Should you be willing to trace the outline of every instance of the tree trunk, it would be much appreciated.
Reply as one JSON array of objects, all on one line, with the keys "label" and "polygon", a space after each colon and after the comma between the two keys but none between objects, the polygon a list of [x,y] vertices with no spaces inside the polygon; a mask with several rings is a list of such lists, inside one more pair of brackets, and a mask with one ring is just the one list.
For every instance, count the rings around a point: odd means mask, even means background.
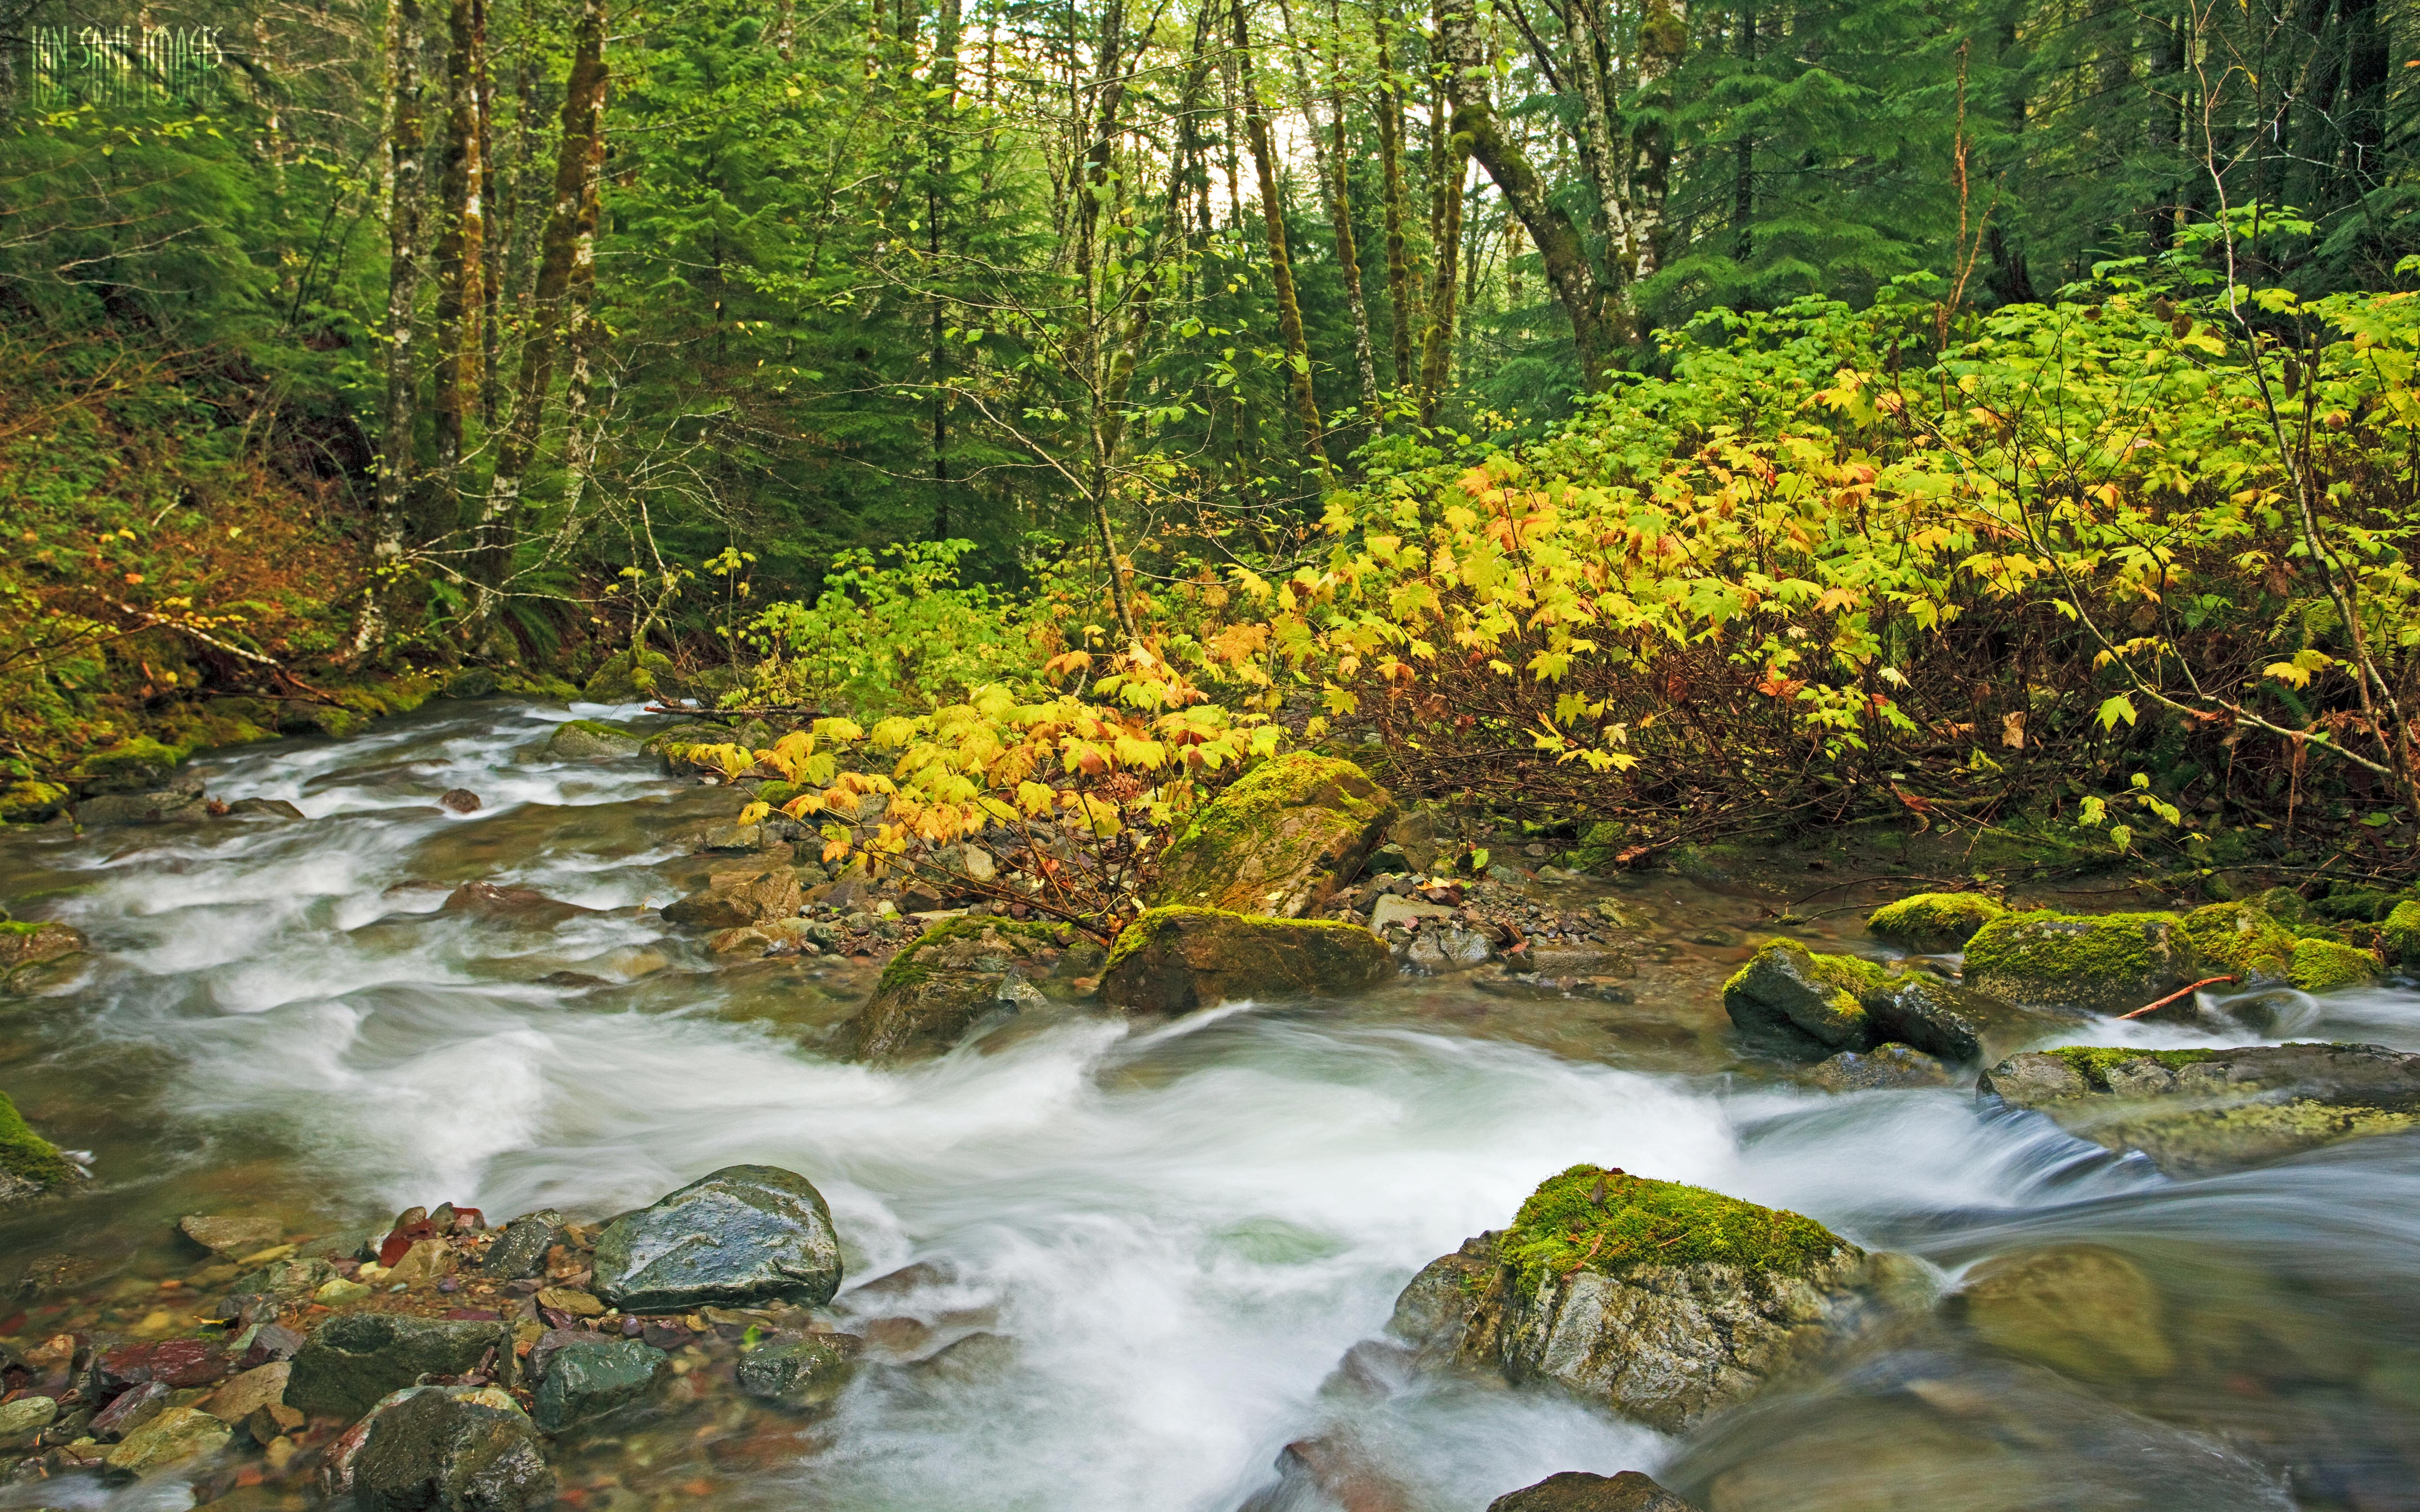
[{"label": "tree trunk", "polygon": [[419,287],[423,157],[426,142],[419,96],[423,22],[419,0],[394,0],[390,69],[389,177],[390,276],[387,315],[388,343],[372,557],[374,578],[356,625],[353,648],[358,656],[382,641],[388,628],[383,590],[402,558],[407,505],[413,481],[417,349],[413,340]]},{"label": "tree trunk", "polygon": [[[525,334],[511,408],[477,526],[478,579],[486,590],[501,588],[510,577],[525,474],[536,453],[548,393],[565,331],[573,321],[568,306],[593,285],[594,243],[598,213],[608,75],[602,54],[606,22],[604,0],[584,0],[574,39],[574,57],[566,89],[551,206],[543,239],[535,291],[532,327]],[[482,618],[489,600],[482,594]]]},{"label": "tree trunk", "polygon": [[1419,424],[1426,428],[1435,425],[1450,357],[1455,323],[1458,263],[1461,248],[1466,158],[1463,138],[1453,130],[1448,91],[1441,82],[1432,103],[1431,168],[1431,238],[1434,254],[1427,324],[1424,332],[1419,399]]},{"label": "tree trunk", "polygon": [[1289,384],[1304,428],[1305,444],[1326,473],[1332,471],[1325,451],[1323,428],[1312,385],[1306,336],[1289,255],[1282,196],[1278,182],[1268,115],[1260,99],[1250,55],[1244,0],[1232,0],[1233,34],[1248,144],[1256,172]]},{"label": "tree trunk", "polygon": [[1375,103],[1380,143],[1388,285],[1391,310],[1391,355],[1394,383],[1399,390],[1413,383],[1412,354],[1413,312],[1410,270],[1404,233],[1406,200],[1403,159],[1404,123],[1401,92],[1393,74],[1384,18],[1377,22],[1377,48],[1381,83]]},{"label": "tree trunk", "polygon": [[[1743,128],[1734,143],[1732,224],[1732,256],[1744,270],[1752,258],[1753,247],[1755,139]],[[1743,3],[1739,8],[1736,53],[1741,61],[1752,68],[1756,60],[1756,11],[1753,3]]]},{"label": "tree trunk", "polygon": [[459,473],[466,415],[478,386],[482,348],[478,334],[481,304],[484,177],[477,116],[476,81],[481,69],[475,0],[450,0],[447,121],[441,178],[442,227],[437,252],[438,297],[435,313],[436,372],[432,406],[434,457],[424,502],[423,536],[432,541],[460,529]]},{"label": "tree trunk", "polygon": [[[954,130],[957,85],[957,60],[962,17],[961,0],[939,0],[935,22],[930,113],[927,125],[927,276],[937,278],[940,268],[941,230],[953,159],[950,132]],[[947,374],[949,355],[945,339],[945,302],[937,287],[929,299],[929,380],[931,388],[930,439],[933,494],[933,538],[937,541],[950,539],[952,522],[949,506]]]},{"label": "tree trunk", "polygon": [[[483,429],[491,433],[497,424],[502,350],[502,301],[504,271],[504,253],[509,223],[500,221],[490,227],[482,243],[482,303],[479,396]],[[511,177],[498,169],[493,131],[493,86],[489,46],[487,0],[473,0],[478,66],[475,87],[478,147],[492,219],[499,185],[508,196]]]},{"label": "tree trunk", "polygon": [[[1355,329],[1357,366],[1362,408],[1373,418],[1377,411],[1377,387],[1369,322],[1351,215],[1347,133],[1341,81],[1342,56],[1329,59],[1330,76],[1326,99],[1331,119],[1320,119],[1319,98],[1300,47],[1286,49],[1301,99],[1301,109],[1313,149],[1314,162],[1331,220],[1332,237],[1348,308]],[[1340,0],[1329,0],[1340,47],[1342,35]],[[1290,39],[1296,30],[1291,11],[1281,1],[1281,11]]]},{"label": "tree trunk", "polygon": [[1473,0],[1437,0],[1437,20],[1454,97],[1454,137],[1466,139],[1468,152],[1489,175],[1540,252],[1550,285],[1570,318],[1587,388],[1600,389],[1610,367],[1614,339],[1608,321],[1609,299],[1586,253],[1585,243],[1567,212],[1549,199],[1544,185],[1520,148],[1506,136],[1489,100],[1484,55],[1476,33]]}]

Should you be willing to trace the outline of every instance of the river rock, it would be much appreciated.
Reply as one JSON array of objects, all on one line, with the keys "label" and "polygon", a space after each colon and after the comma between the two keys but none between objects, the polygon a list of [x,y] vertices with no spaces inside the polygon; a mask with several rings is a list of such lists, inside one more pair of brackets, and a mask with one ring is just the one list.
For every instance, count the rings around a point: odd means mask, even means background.
[{"label": "river rock", "polygon": [[795,916],[802,903],[802,890],[795,873],[786,867],[776,866],[760,870],[746,869],[715,874],[708,887],[663,908],[662,916],[669,922],[687,927],[719,931],[743,927]]},{"label": "river rock", "polygon": [[1928,892],[1913,895],[1876,909],[1867,919],[1868,932],[1877,937],[1917,950],[1950,950],[1962,946],[1981,928],[2008,912],[2002,904],[1984,894],[1970,892]]},{"label": "river rock", "polygon": [[2381,924],[2379,940],[2381,950],[2389,963],[2410,967],[2420,966],[2420,901],[2406,901],[2396,903]]},{"label": "river rock", "polygon": [[825,1407],[838,1397],[851,1378],[857,1337],[845,1335],[811,1335],[799,1339],[761,1344],[742,1356],[737,1368],[737,1384],[750,1395],[796,1411]]},{"label": "river rock", "polygon": [[2167,913],[2131,913],[2075,917],[2040,911],[2007,915],[1988,924],[1966,943],[1963,978],[1968,987],[2023,1007],[2110,1014],[2127,1013],[2188,985],[2198,960],[2178,917]]},{"label": "river rock", "polygon": [[640,753],[643,736],[604,721],[579,719],[557,726],[546,744],[547,754],[556,761],[583,761],[630,757]]},{"label": "river rock", "polygon": [[1402,960],[1409,969],[1425,976],[1469,970],[1486,964],[1496,953],[1494,943],[1487,935],[1476,930],[1440,922],[1424,928],[1410,938],[1403,952]]},{"label": "river rock", "polygon": [[1820,1063],[1809,1074],[1809,1080],[1825,1090],[1836,1092],[1861,1090],[1938,1088],[1951,1085],[1955,1079],[1948,1066],[1933,1057],[1901,1043],[1885,1043],[1869,1052],[1844,1051]]},{"label": "river rock", "polygon": [[161,1341],[122,1345],[98,1352],[90,1373],[96,1400],[135,1385],[156,1382],[174,1389],[206,1386],[225,1380],[231,1372],[231,1357],[221,1346],[200,1338],[173,1338]]},{"label": "river rock", "polygon": [[235,1259],[247,1257],[276,1244],[284,1235],[283,1224],[275,1218],[197,1215],[186,1215],[178,1224],[178,1231],[193,1242],[221,1258]]},{"label": "river rock", "polygon": [[889,1062],[939,1054],[957,1043],[979,1022],[996,1014],[1013,1013],[1038,994],[1028,979],[1048,976],[1073,932],[1067,927],[986,917],[953,918],[934,928],[887,963],[872,1000],[847,1026],[845,1057],[860,1061]]},{"label": "river rock", "polygon": [[56,1419],[57,1404],[54,1398],[46,1396],[29,1395],[0,1402],[0,1451],[14,1452],[32,1447],[38,1436]]},{"label": "river rock", "polygon": [[288,1299],[314,1293],[337,1276],[331,1263],[318,1257],[280,1258],[237,1278],[228,1288],[232,1293]]},{"label": "river rock", "polygon": [[146,791],[102,793],[86,796],[75,804],[76,823],[86,827],[130,825],[154,825],[204,817],[207,813],[205,790],[197,779],[186,779],[170,786]]},{"label": "river rock", "polygon": [[265,1406],[282,1404],[291,1369],[290,1362],[281,1360],[249,1369],[226,1381],[196,1405],[199,1410],[230,1425],[240,1424]]},{"label": "river rock", "polygon": [[1908,972],[1869,984],[1858,996],[1875,1042],[1900,1042],[1953,1065],[1989,1064],[2082,1022],[2076,1015],[2024,1009],[1921,972]]},{"label": "river rock", "polygon": [[501,1230],[485,1252],[478,1266],[482,1275],[509,1280],[536,1276],[543,1269],[547,1251],[555,1243],[566,1221],[561,1213],[550,1208],[513,1219]]},{"label": "river rock", "polygon": [[598,1235],[594,1260],[594,1288],[610,1303],[632,1312],[670,1312],[710,1304],[735,1305],[785,1299],[814,1307],[830,1301],[841,1280],[841,1257],[826,1202],[805,1177],[767,1165],[736,1165],[716,1172],[668,1196],[651,1207],[615,1219]]},{"label": "river rock", "polygon": [[2144,1272],[2123,1254],[2098,1245],[2070,1244],[1997,1257],[1975,1269],[1948,1303],[1948,1310],[1993,1348],[2095,1384],[2137,1383],[2167,1375],[2175,1367],[2175,1353],[2165,1335],[2164,1301]]},{"label": "river rock", "polygon": [[1150,909],[1125,929],[1109,953],[1099,984],[1103,1004],[1129,1012],[1180,1014],[1231,1001],[1347,994],[1375,985],[1394,974],[1392,954],[1370,931],[1350,923],[1248,916],[1211,908],[1184,906]]},{"label": "river rock", "polygon": [[1414,1347],[1421,1365],[1497,1371],[1512,1381],[1546,1381],[1666,1432],[1681,1433],[1814,1353],[1861,1306],[1869,1257],[1811,1220],[1696,1188],[1581,1165],[1549,1180],[1525,1203],[1512,1229],[1480,1236],[1423,1270],[1400,1295],[1389,1331]]},{"label": "river rock", "polygon": [[80,1179],[80,1173],[59,1149],[31,1129],[6,1093],[0,1093],[0,1208],[68,1189]]},{"label": "river rock", "polygon": [[418,1391],[378,1413],[349,1469],[354,1504],[365,1512],[530,1512],[554,1504],[556,1485],[534,1426],[519,1410],[442,1391]]},{"label": "river rock", "polygon": [[116,1478],[146,1478],[223,1451],[232,1439],[232,1430],[218,1419],[190,1408],[168,1407],[125,1437],[104,1460],[109,1473]]},{"label": "river rock", "polygon": [[1991,1068],[1978,1088],[2012,1106],[2044,1112],[2071,1133],[2117,1151],[2139,1150],[2173,1176],[2198,1176],[2242,1168],[2353,1138],[2406,1132],[2420,1123],[2420,1057],[2376,1045],[2299,1043],[2230,1049],[2149,1051],[2124,1047],[2069,1047],[2014,1056]]},{"label": "river rock", "polygon": [[1624,1472],[1610,1477],[1581,1472],[1562,1472],[1526,1489],[1506,1494],[1490,1503],[1486,1512],[1697,1512],[1697,1508],[1640,1472]]},{"label": "river rock", "polygon": [[178,1390],[161,1382],[149,1381],[118,1390],[92,1418],[85,1431],[98,1442],[116,1443],[140,1428],[168,1408]]},{"label": "river rock", "polygon": [[1881,966],[1854,957],[1813,953],[1786,940],[1774,940],[1763,947],[1723,986],[1723,1006],[1734,1024],[1744,1029],[1793,1031],[1831,1050],[1865,1048],[1871,1041],[1871,1031],[1859,994],[1884,985],[1887,976]]},{"label": "river rock", "polygon": [[2382,966],[2378,958],[2367,951],[2329,939],[2311,937],[2295,940],[2288,969],[2288,980],[2298,990],[2317,994],[2369,984],[2379,978]]},{"label": "river rock", "polygon": [[2259,986],[2288,981],[2290,977],[2295,937],[2259,908],[2249,903],[2229,902],[2209,904],[2185,915],[2179,927],[2195,952],[2198,976],[2233,975],[2239,986]]},{"label": "river rock", "polygon": [[70,925],[50,921],[0,920],[0,981],[19,970],[84,952],[89,948],[85,935]]},{"label": "river rock", "polygon": [[486,1365],[500,1374],[508,1374],[514,1359],[512,1335],[504,1322],[420,1319],[398,1315],[365,1313],[335,1316],[320,1325],[294,1357],[284,1401],[306,1413],[332,1415],[350,1421],[365,1414],[386,1395],[419,1382],[424,1376],[460,1376]]},{"label": "river rock", "polygon": [[1391,796],[1350,761],[1292,751],[1266,761],[1203,806],[1164,853],[1150,903],[1213,908],[1231,913],[1296,918],[1314,912],[1356,874],[1397,812]]},{"label": "river rock", "polygon": [[485,882],[471,882],[460,885],[443,900],[440,909],[448,912],[466,912],[515,923],[546,928],[596,910],[551,898],[533,889],[500,886]]},{"label": "river rock", "polygon": [[483,801],[478,795],[467,789],[456,788],[447,790],[441,795],[438,801],[441,807],[458,815],[466,815],[479,811],[483,805]]},{"label": "river rock", "polygon": [[288,800],[264,797],[250,797],[228,802],[221,817],[258,817],[289,820],[301,820],[307,816],[297,806]]},{"label": "river rock", "polygon": [[644,1399],[669,1366],[669,1354],[636,1339],[602,1337],[590,1335],[551,1353],[535,1396],[534,1421],[541,1431],[551,1434]]}]

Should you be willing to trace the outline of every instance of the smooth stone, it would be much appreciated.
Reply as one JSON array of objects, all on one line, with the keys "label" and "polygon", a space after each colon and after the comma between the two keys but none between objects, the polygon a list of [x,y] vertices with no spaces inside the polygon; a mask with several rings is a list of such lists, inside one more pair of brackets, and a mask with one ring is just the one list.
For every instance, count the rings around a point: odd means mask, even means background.
[{"label": "smooth stone", "polygon": [[2174,1369],[2177,1358],[2165,1335],[2164,1301],[2141,1268],[2118,1251],[2076,1243],[1997,1257],[1975,1269],[1952,1301],[1952,1308],[1978,1335],[1995,1348],[2081,1380],[2101,1384],[2121,1384],[2163,1378]]},{"label": "smooth stone", "polygon": [[667,1352],[634,1339],[612,1339],[590,1335],[585,1339],[556,1350],[550,1357],[535,1397],[534,1422],[542,1432],[556,1433],[644,1398],[670,1365]]},{"label": "smooth stone", "polygon": [[0,1404],[0,1450],[22,1450],[33,1446],[36,1437],[58,1416],[55,1398],[45,1396],[26,1396]]},{"label": "smooth stone", "polygon": [[767,1165],[735,1165],[711,1174],[670,1195],[649,1208],[617,1217],[598,1235],[593,1262],[594,1290],[615,1306],[640,1313],[683,1311],[706,1304],[739,1304],[784,1299],[815,1307],[831,1300],[842,1277],[841,1256],[825,1200],[804,1176]]},{"label": "smooth stone", "polygon": [[277,1361],[250,1369],[228,1380],[196,1405],[199,1410],[230,1425],[241,1423],[261,1408],[283,1402],[291,1368],[290,1361]]},{"label": "smooth stone", "polygon": [[104,1460],[113,1477],[143,1479],[224,1450],[232,1440],[232,1428],[209,1414],[189,1408],[170,1407],[127,1436]]},{"label": "smooth stone", "polygon": [[187,1238],[216,1256],[231,1259],[242,1257],[277,1243],[283,1234],[283,1225],[274,1218],[191,1215],[179,1220],[178,1230]]},{"label": "smooth stone", "polygon": [[441,1391],[423,1391],[380,1412],[349,1469],[354,1504],[364,1512],[530,1512],[554,1504],[556,1483],[533,1424],[520,1412]]},{"label": "smooth stone", "polygon": [[310,1413],[358,1419],[391,1392],[418,1383],[423,1376],[458,1376],[478,1368],[492,1356],[491,1368],[508,1374],[514,1358],[511,1333],[504,1322],[427,1319],[382,1314],[340,1315],[322,1323],[294,1357],[285,1398],[287,1404]]},{"label": "smooth stone", "polygon": [[1343,995],[1375,986],[1395,974],[1392,953],[1373,933],[1357,925],[1338,922],[1252,917],[1195,906],[1149,909],[1123,932],[1109,957],[1099,983],[1102,1003],[1124,1011],[1176,1015],[1231,1001]]},{"label": "smooth stone", "polygon": [[1581,1472],[1562,1472],[1525,1489],[1500,1496],[1489,1504],[1486,1512],[1697,1512],[1697,1508],[1640,1472],[1624,1472],[1610,1477]]},{"label": "smooth stone", "polygon": [[800,1411],[830,1404],[845,1387],[854,1368],[852,1359],[858,1340],[850,1335],[811,1335],[795,1341],[764,1343],[742,1356],[737,1371],[737,1383],[744,1393]]},{"label": "smooth stone", "polygon": [[499,1279],[522,1279],[536,1275],[542,1271],[548,1251],[556,1242],[566,1220],[560,1212],[548,1208],[511,1220],[487,1248],[477,1268],[481,1274]]},{"label": "smooth stone", "polygon": [[1843,1052],[1819,1064],[1809,1074],[1809,1081],[1827,1090],[1837,1092],[1862,1090],[1937,1088],[1952,1085],[1954,1078],[1948,1067],[1936,1058],[1904,1044],[1887,1043],[1868,1052]]}]

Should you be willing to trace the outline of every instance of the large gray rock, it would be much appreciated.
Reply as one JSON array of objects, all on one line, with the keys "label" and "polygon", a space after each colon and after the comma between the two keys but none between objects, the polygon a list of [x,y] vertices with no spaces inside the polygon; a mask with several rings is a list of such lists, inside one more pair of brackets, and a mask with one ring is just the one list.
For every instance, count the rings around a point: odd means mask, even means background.
[{"label": "large gray rock", "polygon": [[2171,1175],[2197,1176],[2242,1168],[2350,1139],[2420,1129],[2420,1057],[2376,1045],[2298,1043],[2215,1050],[2147,1051],[2126,1047],[2070,1047],[2014,1056],[1991,1068],[1978,1082],[1978,1092],[1997,1096],[2011,1106],[2040,1111],[2075,1134],[2117,1151],[2140,1151]]},{"label": "large gray rock", "polygon": [[1253,917],[1197,906],[1149,909],[1121,933],[1103,968],[1099,997],[1108,1006],[1130,1012],[1180,1014],[1231,1001],[1341,995],[1364,990],[1394,976],[1392,952],[1369,931],[1351,923]]},{"label": "large gray rock", "polygon": [[349,1421],[363,1416],[390,1393],[420,1383],[425,1376],[460,1376],[486,1365],[501,1377],[507,1376],[515,1357],[510,1330],[501,1321],[442,1320],[378,1314],[350,1314],[329,1319],[294,1355],[284,1398],[286,1404],[307,1413],[338,1416]]},{"label": "large gray rock", "polygon": [[742,871],[717,874],[709,886],[662,909],[662,917],[669,922],[692,928],[727,930],[796,916],[802,901],[802,889],[795,872],[785,866],[776,865],[758,872]]},{"label": "large gray rock", "polygon": [[644,737],[612,724],[591,720],[573,720],[557,727],[546,744],[548,756],[559,761],[599,760],[639,755]]},{"label": "large gray rock", "polygon": [[1859,998],[1875,1042],[1900,1042],[1952,1064],[1992,1063],[2081,1022],[2075,1015],[2019,1007],[1920,972],[1891,977],[1866,989]]},{"label": "large gray rock", "polygon": [[1694,1188],[1581,1165],[1550,1180],[1525,1205],[1512,1229],[1479,1236],[1423,1270],[1401,1294],[1388,1331],[1411,1345],[1424,1367],[1473,1369],[1554,1385],[1668,1433],[1682,1433],[1815,1354],[1860,1316],[1887,1268],[1811,1221]]},{"label": "large gray rock", "polygon": [[1624,1472],[1610,1477],[1581,1472],[1561,1472],[1526,1489],[1501,1496],[1490,1504],[1487,1512],[1696,1512],[1696,1508],[1640,1472]]},{"label": "large gray rock", "polygon": [[1065,926],[988,918],[962,918],[942,923],[893,957],[884,969],[872,1000],[848,1026],[846,1057],[868,1062],[890,1062],[942,1053],[959,1041],[979,1022],[997,1014],[1009,1014],[1041,995],[1030,981],[1050,975],[1073,932]]},{"label": "large gray rock", "polygon": [[556,1487],[535,1427],[521,1412],[441,1391],[423,1391],[380,1412],[349,1469],[353,1504],[364,1512],[529,1512],[553,1504]]},{"label": "large gray rock", "polygon": [[535,1396],[535,1422],[543,1432],[555,1433],[645,1398],[670,1365],[667,1352],[634,1339],[610,1338],[590,1335],[554,1351],[547,1361],[545,1372]]},{"label": "large gray rock", "polygon": [[819,1306],[835,1295],[841,1277],[841,1256],[825,1200],[805,1177],[766,1165],[737,1165],[715,1172],[648,1207],[614,1219],[597,1239],[593,1288],[605,1301],[632,1312],[669,1312],[713,1304],[744,1304],[783,1299]]}]

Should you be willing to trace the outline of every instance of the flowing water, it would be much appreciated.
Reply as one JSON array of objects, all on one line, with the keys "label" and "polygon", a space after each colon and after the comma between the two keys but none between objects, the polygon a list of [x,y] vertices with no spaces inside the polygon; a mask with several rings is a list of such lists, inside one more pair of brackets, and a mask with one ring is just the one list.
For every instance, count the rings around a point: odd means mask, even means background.
[{"label": "flowing water", "polygon": [[[197,764],[215,797],[286,797],[307,817],[0,840],[0,900],[84,928],[100,952],[79,976],[0,1007],[0,1082],[54,1138],[91,1150],[91,1190],[0,1224],[0,1284],[30,1275],[0,1335],[22,1335],[71,1304],[131,1320],[156,1305],[178,1213],[275,1211],[299,1229],[367,1229],[413,1202],[609,1215],[728,1163],[767,1162],[805,1172],[830,1200],[854,1288],[923,1261],[916,1272],[837,1301],[844,1321],[891,1331],[901,1365],[864,1370],[833,1416],[799,1429],[641,1428],[568,1452],[563,1468],[585,1506],[1112,1511],[1335,1505],[1271,1470],[1284,1445],[1314,1435],[1379,1473],[1359,1506],[1467,1512],[1559,1469],[1648,1469],[1714,1511],[2420,1507],[2420,1164],[2413,1141],[2378,1138],[2258,1172],[2180,1182],[1955,1090],[1817,1095],[1736,1051],[1716,992],[1772,897],[1651,879],[1621,895],[1657,932],[1632,1003],[1506,1001],[1446,981],[1411,981],[1352,1003],[1229,1009],[1157,1026],[1057,1011],[920,1069],[880,1072],[827,1059],[820,1047],[872,986],[870,970],[844,963],[715,963],[653,916],[698,869],[675,837],[733,806],[730,793],[659,778],[646,763],[552,764],[536,748],[561,712],[485,703],[397,721],[352,741],[259,748]],[[2174,1368],[2151,1380],[2061,1374],[1989,1350],[1950,1321],[1911,1321],[1683,1443],[1541,1394],[1337,1369],[1421,1263],[1508,1218],[1539,1180],[1581,1160],[1692,1182],[1811,1214],[1862,1243],[1916,1254],[1944,1289],[1978,1260],[2055,1242],[2119,1249],[2157,1280]],[[2302,1003],[2292,1035],[2420,1046],[2420,994],[2386,988]],[[184,1489],[58,1484],[0,1491],[0,1505],[184,1506]],[[560,920],[440,910],[463,880],[523,886],[587,910]],[[2220,1042],[2187,1031],[2126,1025],[2143,1044]],[[457,786],[486,800],[466,817],[433,802]],[[1800,933],[1847,942],[1854,911]]]}]

